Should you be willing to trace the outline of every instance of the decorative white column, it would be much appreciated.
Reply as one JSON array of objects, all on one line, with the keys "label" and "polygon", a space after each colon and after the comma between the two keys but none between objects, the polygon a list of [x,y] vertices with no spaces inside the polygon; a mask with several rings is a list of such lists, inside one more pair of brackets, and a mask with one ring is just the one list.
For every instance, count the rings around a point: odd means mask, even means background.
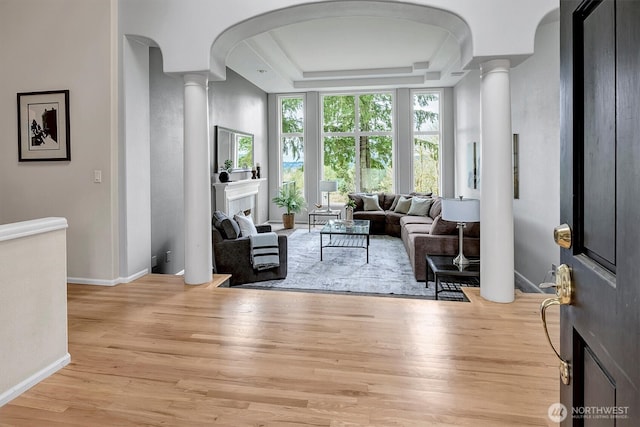
[{"label": "decorative white column", "polygon": [[187,74],[183,77],[185,82],[184,91],[184,210],[185,232],[185,270],[184,279],[186,284],[191,285],[203,284],[211,281],[212,269],[211,212],[211,187],[209,141],[208,106],[208,81],[206,76],[195,74]]},{"label": "decorative white column", "polygon": [[513,201],[512,140],[511,119],[510,84],[509,72],[511,61],[501,59],[486,62],[481,65],[482,80],[481,85],[481,206],[480,214],[482,230],[481,243],[481,287],[480,292],[482,297],[493,302],[508,303],[514,301],[514,246]]}]

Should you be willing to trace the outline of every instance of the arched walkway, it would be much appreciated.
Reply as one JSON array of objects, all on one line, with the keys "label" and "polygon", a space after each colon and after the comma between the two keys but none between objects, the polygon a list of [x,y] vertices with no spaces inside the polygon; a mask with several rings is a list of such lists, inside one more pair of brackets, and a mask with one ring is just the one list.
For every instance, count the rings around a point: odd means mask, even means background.
[{"label": "arched walkway", "polygon": [[440,27],[450,32],[460,45],[462,64],[466,63],[472,58],[472,41],[470,28],[462,18],[450,12],[433,7],[392,1],[342,1],[340,2],[324,2],[301,5],[275,11],[251,18],[227,29],[213,42],[211,49],[211,71],[214,78],[224,79],[226,65],[225,61],[230,51],[240,42],[246,39],[271,30],[291,24],[317,19],[337,17],[382,17],[408,20]]}]

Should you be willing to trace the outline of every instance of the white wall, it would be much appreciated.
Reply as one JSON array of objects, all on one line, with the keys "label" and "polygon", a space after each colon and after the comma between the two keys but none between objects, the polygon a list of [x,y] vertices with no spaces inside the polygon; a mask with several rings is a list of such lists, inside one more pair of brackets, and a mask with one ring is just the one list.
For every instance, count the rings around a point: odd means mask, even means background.
[{"label": "white wall", "polygon": [[150,191],[150,115],[149,92],[149,49],[147,45],[131,38],[122,39],[122,60],[124,71],[121,82],[127,94],[122,101],[122,110],[128,114],[123,116],[122,124],[124,132],[120,142],[119,171],[128,178],[122,182],[119,193],[120,209],[126,213],[122,220],[123,225],[120,230],[120,276],[122,281],[129,281],[150,271],[151,259],[150,255],[151,235],[150,218],[151,214]]},{"label": "white wall", "polygon": [[[254,163],[261,163],[261,178],[267,178],[269,173],[268,154],[267,94],[230,69],[226,72],[227,78],[224,82],[209,82],[210,123],[212,130],[212,141],[216,139],[213,134],[215,125],[250,133],[254,135]],[[258,197],[258,207],[260,211],[258,215],[253,215],[254,218],[268,218],[268,211],[270,202],[267,186],[262,183]],[[236,174],[231,174],[231,179],[234,180],[251,177],[243,172],[244,176],[236,177]],[[212,145],[211,149],[214,153],[216,147]],[[214,194],[211,200],[215,200]]]},{"label": "white wall", "polygon": [[[184,269],[185,262],[184,185],[183,173],[184,167],[184,133],[183,129],[184,113],[184,87],[183,80],[163,73],[162,66],[162,54],[159,48],[150,48],[149,53],[149,96],[151,129],[150,130],[150,174],[151,204],[150,208],[151,222],[151,244],[149,257],[156,255],[157,264],[152,273],[175,274]],[[172,256],[167,259],[166,251],[171,251]]]},{"label": "white wall", "polygon": [[521,279],[525,279],[537,285],[543,281],[552,264],[558,265],[560,258],[560,251],[553,239],[553,228],[559,225],[560,205],[559,196],[560,144],[559,47],[559,21],[539,26],[536,38],[536,54],[513,69],[511,74],[512,130],[519,135],[520,158],[520,198],[514,201],[515,268]]},{"label": "white wall", "polygon": [[[514,201],[515,265],[517,281],[536,286],[544,280],[553,263],[557,265],[559,261],[559,249],[555,244],[552,237],[553,228],[559,224],[559,189],[560,147],[559,128],[560,124],[559,107],[559,24],[557,21],[540,26],[537,32],[535,54],[521,64],[511,70],[512,131],[519,134],[520,153],[519,157],[520,171],[520,198]],[[480,73],[472,70],[455,88],[456,112],[456,193],[467,197],[480,198],[480,191],[467,187],[467,143],[475,141],[480,143]]]},{"label": "white wall", "polygon": [[441,128],[442,135],[441,142],[442,146],[441,159],[441,195],[445,197],[455,197],[455,117],[454,119],[455,104],[453,96],[454,92],[453,88],[443,88],[442,91],[441,109],[442,113],[441,123],[442,129]]},{"label": "white wall", "polygon": [[0,225],[0,396],[0,407],[29,388],[69,363],[67,340],[66,230],[67,224],[65,218],[46,218],[36,220]]},{"label": "white wall", "polygon": [[[114,212],[118,205],[111,202],[116,190],[117,177],[113,173],[114,136],[112,132],[111,3],[104,0],[61,0],[54,2],[31,0],[5,0],[0,5],[0,56],[2,60],[2,82],[0,89],[0,224],[51,216],[66,217],[68,221],[68,274],[73,277],[108,279],[116,277],[117,218]],[[70,118],[71,162],[18,162],[16,92],[70,89]],[[102,184],[93,184],[93,170],[102,170]]]},{"label": "white wall", "polygon": [[[150,214],[151,244],[147,259],[156,254],[158,266],[153,271],[158,273],[175,274],[184,268],[184,221],[183,132],[184,86],[183,79],[163,73],[162,52],[156,48],[151,48],[148,55],[149,61],[148,73],[150,77],[149,95],[151,128],[150,168],[151,208]],[[215,125],[243,131],[254,134],[254,160],[261,163],[264,178],[269,169],[267,159],[267,94],[233,71],[228,69],[226,82],[209,82],[209,103],[211,134],[211,152],[215,154]],[[257,206],[261,209],[258,218],[267,218],[268,202],[267,187],[263,185]],[[165,251],[172,251],[173,260],[166,264],[164,255]],[[246,173],[232,174],[232,180],[245,178]],[[212,198],[215,211],[215,193]]]},{"label": "white wall", "polygon": [[468,171],[467,156],[468,144],[476,142],[479,154],[480,150],[480,73],[477,69],[468,73],[462,81],[454,88],[455,108],[455,194],[457,196],[461,195],[468,198],[480,198],[480,190],[468,187],[467,175]]}]

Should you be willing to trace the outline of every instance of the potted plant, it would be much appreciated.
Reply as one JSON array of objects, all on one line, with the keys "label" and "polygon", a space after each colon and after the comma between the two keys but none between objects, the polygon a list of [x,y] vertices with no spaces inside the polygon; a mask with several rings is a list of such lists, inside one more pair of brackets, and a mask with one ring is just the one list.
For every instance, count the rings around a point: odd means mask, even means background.
[{"label": "potted plant", "polygon": [[294,185],[284,185],[279,188],[278,195],[271,200],[279,207],[286,209],[286,213],[283,214],[283,225],[285,229],[291,229],[294,225],[295,213],[299,213],[302,209],[305,203],[304,197],[299,189]]},{"label": "potted plant", "polygon": [[228,159],[224,161],[224,168],[220,169],[218,177],[219,181],[224,183],[229,182],[230,175],[232,168],[233,164],[232,160]]}]

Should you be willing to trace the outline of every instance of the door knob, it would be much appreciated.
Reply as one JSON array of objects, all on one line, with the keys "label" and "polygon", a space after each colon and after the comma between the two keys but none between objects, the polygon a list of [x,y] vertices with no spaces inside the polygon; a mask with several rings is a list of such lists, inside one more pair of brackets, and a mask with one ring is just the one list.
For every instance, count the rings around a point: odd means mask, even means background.
[{"label": "door knob", "polygon": [[568,249],[572,246],[572,236],[571,229],[569,225],[565,223],[554,228],[554,240],[559,246],[563,248]]},{"label": "door knob", "polygon": [[556,287],[556,297],[545,299],[541,304],[541,317],[546,337],[548,342],[559,361],[560,375],[563,383],[567,386],[570,382],[570,366],[569,362],[564,360],[554,346],[549,335],[546,319],[546,309],[555,305],[570,305],[572,301],[573,289],[570,269],[566,264],[562,264],[557,268],[556,275],[556,283],[544,283],[540,285],[541,288]]}]

